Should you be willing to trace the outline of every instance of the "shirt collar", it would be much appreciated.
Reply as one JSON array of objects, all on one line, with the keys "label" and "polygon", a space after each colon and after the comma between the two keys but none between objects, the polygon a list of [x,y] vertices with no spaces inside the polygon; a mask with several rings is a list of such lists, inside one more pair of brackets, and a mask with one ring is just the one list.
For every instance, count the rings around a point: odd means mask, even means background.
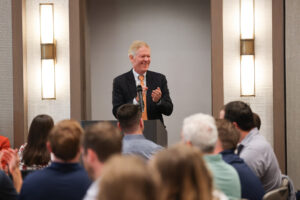
[{"label": "shirt collar", "polygon": [[229,149],[225,150],[222,150],[224,151],[220,152],[221,155],[230,154],[234,154],[234,149]]},{"label": "shirt collar", "polygon": [[206,154],[208,155],[204,155],[204,160],[207,162],[217,162],[221,160],[222,160],[222,156],[219,154]]},{"label": "shirt collar", "polygon": [[123,138],[124,139],[145,139],[145,137],[141,134],[125,134]]},{"label": "shirt collar", "polygon": [[[138,78],[140,74],[138,74],[132,67],[132,70],[136,84],[137,85],[141,84],[140,83],[140,82],[139,78]],[[146,85],[146,76],[147,72],[146,72],[143,74],[144,78],[144,85]]]}]

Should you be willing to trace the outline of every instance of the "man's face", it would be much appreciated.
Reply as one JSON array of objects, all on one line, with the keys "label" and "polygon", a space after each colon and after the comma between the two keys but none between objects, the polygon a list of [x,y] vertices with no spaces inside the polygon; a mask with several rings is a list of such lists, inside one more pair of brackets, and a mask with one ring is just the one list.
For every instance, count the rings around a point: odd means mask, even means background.
[{"label": "man's face", "polygon": [[135,55],[134,56],[130,55],[129,57],[132,64],[133,68],[137,73],[141,75],[145,73],[148,69],[151,61],[150,53],[150,49],[144,46],[142,47],[141,47],[137,50]]}]

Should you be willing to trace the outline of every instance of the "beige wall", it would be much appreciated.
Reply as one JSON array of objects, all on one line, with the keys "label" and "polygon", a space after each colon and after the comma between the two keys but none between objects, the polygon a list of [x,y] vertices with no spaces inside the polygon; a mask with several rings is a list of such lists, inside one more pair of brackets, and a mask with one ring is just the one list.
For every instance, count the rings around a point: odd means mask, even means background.
[{"label": "beige wall", "polygon": [[261,132],[272,145],[273,143],[273,98],[272,75],[272,0],[263,0],[255,1],[255,73],[256,95],[255,97],[240,97],[240,44],[239,5],[240,0],[223,0],[223,23],[224,57],[224,104],[234,100],[241,100],[249,103],[253,111],[259,114],[262,121]]},{"label": "beige wall", "polygon": [[300,28],[300,0],[290,0],[286,1],[286,32],[285,30],[286,36],[286,104],[287,136],[287,171],[289,176],[293,179],[296,189],[300,189],[300,162],[299,155],[300,133],[300,77],[299,79],[300,71],[300,34],[299,36]]},{"label": "beige wall", "polygon": [[13,86],[13,76],[12,53],[12,31],[11,8],[11,0],[1,0],[0,3],[0,135],[8,137],[10,141],[13,147]]},{"label": "beige wall", "polygon": [[40,44],[40,38],[39,5],[41,3],[47,3],[47,0],[26,0],[26,8],[27,54],[27,70],[28,92],[28,128],[32,120],[37,114],[47,114],[53,117],[54,121],[56,122],[62,119],[70,118],[70,85],[69,36],[69,0],[51,0],[54,4],[54,36],[57,42],[57,62],[55,67],[56,73],[56,100],[41,100],[41,75]]}]

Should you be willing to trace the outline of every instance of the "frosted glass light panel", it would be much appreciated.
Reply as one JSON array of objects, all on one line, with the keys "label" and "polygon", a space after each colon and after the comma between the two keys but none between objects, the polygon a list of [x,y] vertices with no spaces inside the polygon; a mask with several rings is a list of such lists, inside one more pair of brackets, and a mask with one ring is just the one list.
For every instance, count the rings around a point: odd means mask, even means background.
[{"label": "frosted glass light panel", "polygon": [[53,4],[40,4],[40,19],[41,37],[41,42],[42,44],[49,43],[53,43],[54,41],[54,31],[53,26],[54,28],[53,20],[54,22],[53,15]]},{"label": "frosted glass light panel", "polygon": [[55,69],[54,60],[52,59],[43,59],[42,62],[42,70],[41,68],[42,74],[41,76],[42,80],[42,99],[54,99],[56,98],[55,93]]},{"label": "frosted glass light panel", "polygon": [[240,3],[240,21],[241,35],[241,39],[254,39],[254,0],[241,0]]},{"label": "frosted glass light panel", "polygon": [[255,70],[254,55],[242,55],[241,58],[241,96],[255,96]]}]

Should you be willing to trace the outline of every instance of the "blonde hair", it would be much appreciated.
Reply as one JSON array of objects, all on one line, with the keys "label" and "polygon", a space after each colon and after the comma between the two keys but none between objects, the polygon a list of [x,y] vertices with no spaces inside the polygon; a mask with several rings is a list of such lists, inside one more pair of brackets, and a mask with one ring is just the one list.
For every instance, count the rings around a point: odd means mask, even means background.
[{"label": "blonde hair", "polygon": [[104,167],[100,182],[98,199],[101,200],[156,200],[158,195],[157,192],[157,183],[151,171],[144,160],[136,156],[125,156],[117,155],[108,160]]},{"label": "blonde hair", "polygon": [[145,42],[144,41],[136,40],[134,41],[133,41],[128,50],[128,56],[133,55],[131,56],[135,56],[137,50],[142,47],[146,47],[150,49],[149,45]]},{"label": "blonde hair", "polygon": [[203,159],[202,153],[196,148],[191,146],[180,144],[159,152],[155,155],[153,160],[151,161],[151,165],[157,170],[160,175],[161,183],[160,187],[161,189],[161,200],[209,200],[213,199],[213,182],[212,177]]}]

